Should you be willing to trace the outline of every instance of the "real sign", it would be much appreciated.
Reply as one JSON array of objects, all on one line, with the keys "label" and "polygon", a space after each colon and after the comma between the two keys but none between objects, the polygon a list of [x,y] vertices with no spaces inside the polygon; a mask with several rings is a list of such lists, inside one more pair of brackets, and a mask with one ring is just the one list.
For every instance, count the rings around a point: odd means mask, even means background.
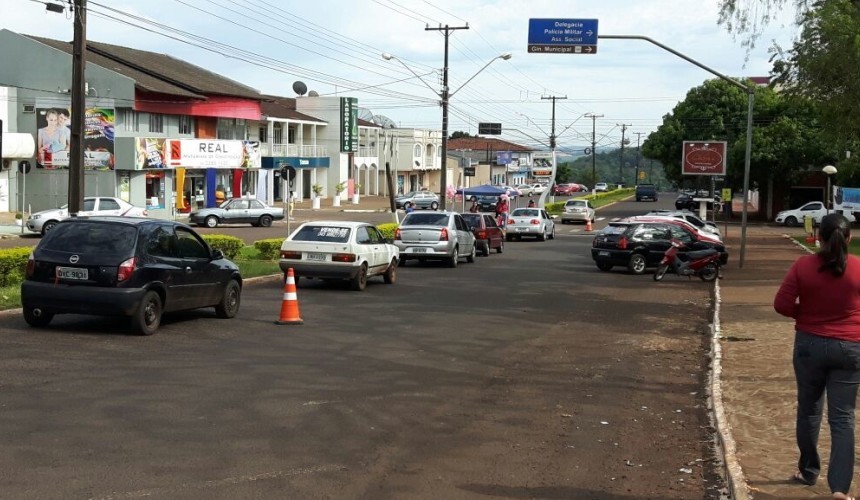
[{"label": "real sign", "polygon": [[683,141],[682,168],[682,175],[704,175],[721,176],[726,174],[726,161],[727,143],[724,141]]},{"label": "real sign", "polygon": [[593,54],[597,53],[598,29],[598,19],[529,19],[528,51],[532,53],[560,53]]}]

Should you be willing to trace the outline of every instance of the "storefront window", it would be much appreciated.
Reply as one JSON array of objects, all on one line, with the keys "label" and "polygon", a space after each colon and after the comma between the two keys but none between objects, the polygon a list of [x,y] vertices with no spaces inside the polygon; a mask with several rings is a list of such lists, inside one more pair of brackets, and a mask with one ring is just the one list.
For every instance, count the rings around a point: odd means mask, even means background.
[{"label": "storefront window", "polygon": [[257,171],[250,170],[246,170],[243,174],[242,179],[242,195],[249,195],[253,196],[256,194],[256,190],[258,175]]}]

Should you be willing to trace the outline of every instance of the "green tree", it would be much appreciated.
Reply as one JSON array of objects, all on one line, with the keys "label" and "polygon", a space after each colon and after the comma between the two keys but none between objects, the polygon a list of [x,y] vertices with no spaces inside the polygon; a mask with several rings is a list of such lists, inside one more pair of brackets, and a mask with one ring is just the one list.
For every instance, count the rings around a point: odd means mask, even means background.
[{"label": "green tree", "polygon": [[[721,79],[714,79],[689,91],[685,99],[663,118],[663,124],[645,140],[642,148],[643,156],[662,161],[668,179],[680,185],[684,180],[681,175],[682,141],[726,141],[728,146],[726,186],[737,190],[742,187],[745,159],[748,98],[743,90]],[[756,87],[755,92],[754,123],[750,175],[750,187],[763,189],[773,183],[792,184],[810,168],[832,161],[832,156],[821,137],[818,108],[813,101],[800,97],[777,93],[772,87]],[[709,187],[710,179],[704,176],[694,176],[694,182],[704,183],[693,187]]]},{"label": "green tree", "polygon": [[455,139],[464,138],[475,137],[464,131],[455,131],[450,135],[449,139]]},{"label": "green tree", "polygon": [[573,178],[573,171],[570,163],[559,163],[556,170],[555,183],[558,184],[571,182]]}]

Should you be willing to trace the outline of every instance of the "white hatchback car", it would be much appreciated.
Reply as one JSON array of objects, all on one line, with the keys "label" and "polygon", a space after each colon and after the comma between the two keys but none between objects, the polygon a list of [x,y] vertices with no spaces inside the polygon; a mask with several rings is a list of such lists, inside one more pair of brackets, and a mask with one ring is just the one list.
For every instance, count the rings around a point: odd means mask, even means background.
[{"label": "white hatchback car", "polygon": [[[77,215],[84,216],[115,216],[138,217],[148,217],[148,210],[135,206],[119,198],[95,196],[97,197],[84,197],[82,209]],[[27,230],[39,233],[43,235],[51,229],[60,221],[69,217],[68,204],[58,208],[45,210],[31,214],[26,221]]]},{"label": "white hatchback car", "polygon": [[292,267],[296,279],[303,278],[318,278],[324,280],[347,280],[354,291],[361,291],[365,289],[369,277],[381,275],[388,285],[396,282],[396,271],[401,254],[395,245],[388,243],[377,227],[369,223],[342,221],[313,221],[302,223],[281,245],[279,267],[285,274]]}]

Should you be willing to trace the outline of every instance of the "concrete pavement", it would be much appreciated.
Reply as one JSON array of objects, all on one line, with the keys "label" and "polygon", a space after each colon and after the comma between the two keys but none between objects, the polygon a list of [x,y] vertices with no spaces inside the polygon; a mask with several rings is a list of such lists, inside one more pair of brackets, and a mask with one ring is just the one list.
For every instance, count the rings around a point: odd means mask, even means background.
[{"label": "concrete pavement", "polygon": [[[744,268],[739,268],[740,226],[730,224],[724,231],[731,258],[715,288],[712,331],[713,372],[710,386],[712,410],[734,498],[798,498],[830,497],[824,478],[815,487],[804,486],[789,480],[797,459],[794,435],[795,388],[791,360],[793,340],[793,322],[776,314],[772,308],[772,300],[781,281],[790,264],[806,252],[786,236],[786,232],[801,236],[803,229],[787,229],[762,225],[748,225]],[[330,199],[324,200],[321,209],[313,210],[309,201],[295,204],[295,220],[369,217],[381,221],[394,219],[388,211],[388,199],[380,197],[362,197],[358,205],[344,201],[340,207],[333,207]],[[0,237],[17,237],[22,231],[15,225],[14,214],[0,212]],[[829,450],[829,439],[826,424],[820,437],[825,466]]]}]

